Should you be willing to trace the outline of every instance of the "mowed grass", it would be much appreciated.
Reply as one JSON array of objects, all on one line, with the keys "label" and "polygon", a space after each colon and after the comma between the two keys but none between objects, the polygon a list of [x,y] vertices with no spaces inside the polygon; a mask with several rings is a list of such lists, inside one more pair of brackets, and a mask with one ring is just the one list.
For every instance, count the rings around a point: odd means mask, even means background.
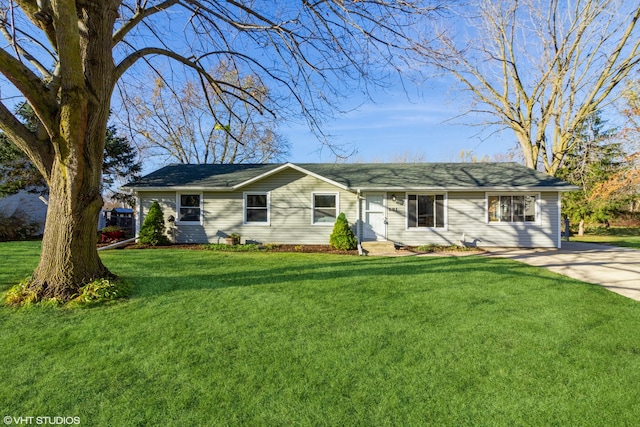
[{"label": "mowed grass", "polygon": [[596,243],[640,249],[640,227],[612,227],[608,228],[600,227],[598,228],[588,229],[584,236],[579,236],[575,235],[570,238],[573,241],[577,241],[591,243]]},{"label": "mowed grass", "polygon": [[[26,309],[0,308],[0,416],[80,416],[82,425],[101,426],[332,425],[393,426],[452,425],[545,425],[616,426],[637,424],[640,414],[640,304],[603,289],[508,260],[478,256],[383,258],[291,253],[229,253],[164,249],[160,250],[122,250],[102,253],[103,260],[113,271],[133,284],[133,296],[124,302],[86,309]],[[37,265],[38,243],[0,243],[0,290],[4,291]]]}]

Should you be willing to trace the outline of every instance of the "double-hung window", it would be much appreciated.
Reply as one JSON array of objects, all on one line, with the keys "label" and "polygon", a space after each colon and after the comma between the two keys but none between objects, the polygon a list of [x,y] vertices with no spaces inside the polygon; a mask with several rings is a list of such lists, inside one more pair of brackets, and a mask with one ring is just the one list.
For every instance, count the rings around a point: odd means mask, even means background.
[{"label": "double-hung window", "polygon": [[268,225],[270,218],[270,206],[269,208],[270,197],[269,193],[262,192],[260,193],[244,193],[244,220],[245,224]]},{"label": "double-hung window", "polygon": [[180,194],[178,197],[178,222],[187,224],[190,223],[201,223],[201,213],[202,209],[201,206],[202,196],[199,194]]},{"label": "double-hung window", "polygon": [[407,225],[409,229],[424,228],[441,228],[445,227],[446,221],[445,198],[445,194],[408,194],[407,199]]},{"label": "double-hung window", "polygon": [[498,222],[509,223],[517,223],[536,222],[537,218],[537,195],[488,195],[487,205],[488,207],[488,221],[492,223]]},{"label": "double-hung window", "polygon": [[314,193],[312,196],[312,204],[313,202],[312,213],[313,217],[312,220],[313,224],[333,224],[338,216],[338,195],[335,193]]}]

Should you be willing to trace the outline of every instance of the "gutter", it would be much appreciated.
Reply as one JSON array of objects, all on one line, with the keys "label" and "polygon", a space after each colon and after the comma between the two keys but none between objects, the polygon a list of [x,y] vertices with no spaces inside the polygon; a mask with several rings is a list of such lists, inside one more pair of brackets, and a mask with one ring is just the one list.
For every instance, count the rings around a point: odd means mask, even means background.
[{"label": "gutter", "polygon": [[357,188],[356,193],[356,208],[357,212],[356,227],[357,249],[358,249],[359,256],[363,256],[363,251],[361,241],[360,231],[362,223],[361,218],[361,190]]},{"label": "gutter", "polygon": [[433,192],[437,191],[444,192],[502,192],[519,191],[542,192],[560,192],[579,191],[581,187],[570,185],[566,185],[564,186],[549,187],[541,186],[495,186],[459,187],[381,187],[359,188],[358,191],[383,192],[407,192],[418,191]]},{"label": "gutter", "polygon": [[[524,187],[510,186],[490,186],[485,187],[481,186],[475,187],[437,187],[433,186],[425,187],[372,187],[355,189],[350,187],[338,186],[346,191],[357,192],[367,191],[374,192],[402,192],[419,191],[431,192],[435,191],[448,192],[473,192],[477,191],[488,192],[518,191],[547,192],[566,192],[579,191],[581,187],[570,185],[564,186],[549,187],[541,186],[528,186]],[[178,186],[128,187],[124,186],[119,189],[131,192],[156,192],[179,191],[223,192],[232,192],[240,190],[245,183],[231,187],[184,186]]]}]

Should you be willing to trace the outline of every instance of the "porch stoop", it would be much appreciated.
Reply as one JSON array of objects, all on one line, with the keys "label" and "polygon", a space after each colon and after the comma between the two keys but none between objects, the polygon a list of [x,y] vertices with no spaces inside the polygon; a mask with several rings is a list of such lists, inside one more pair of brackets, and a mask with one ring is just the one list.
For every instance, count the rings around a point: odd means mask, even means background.
[{"label": "porch stoop", "polygon": [[364,242],[361,242],[361,246],[365,255],[372,256],[383,256],[396,255],[396,252],[394,242],[390,241],[368,241]]}]

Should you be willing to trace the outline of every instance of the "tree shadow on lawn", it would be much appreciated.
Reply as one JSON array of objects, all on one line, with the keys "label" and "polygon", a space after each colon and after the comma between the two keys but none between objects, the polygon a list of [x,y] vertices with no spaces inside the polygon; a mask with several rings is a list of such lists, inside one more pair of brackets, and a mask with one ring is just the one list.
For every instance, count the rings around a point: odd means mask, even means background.
[{"label": "tree shadow on lawn", "polygon": [[325,288],[393,286],[401,289],[407,286],[420,285],[425,290],[434,290],[442,287],[487,286],[502,284],[507,286],[522,285],[524,293],[534,291],[538,288],[558,287],[564,285],[577,285],[578,281],[518,262],[501,259],[490,259],[480,256],[454,257],[362,258],[297,254],[291,256],[279,255],[277,259],[271,254],[219,256],[212,255],[195,259],[183,258],[179,260],[165,259],[130,261],[130,266],[122,271],[115,262],[110,268],[134,285],[133,298],[190,290],[210,290],[233,287],[280,286],[314,286],[322,282]]}]

